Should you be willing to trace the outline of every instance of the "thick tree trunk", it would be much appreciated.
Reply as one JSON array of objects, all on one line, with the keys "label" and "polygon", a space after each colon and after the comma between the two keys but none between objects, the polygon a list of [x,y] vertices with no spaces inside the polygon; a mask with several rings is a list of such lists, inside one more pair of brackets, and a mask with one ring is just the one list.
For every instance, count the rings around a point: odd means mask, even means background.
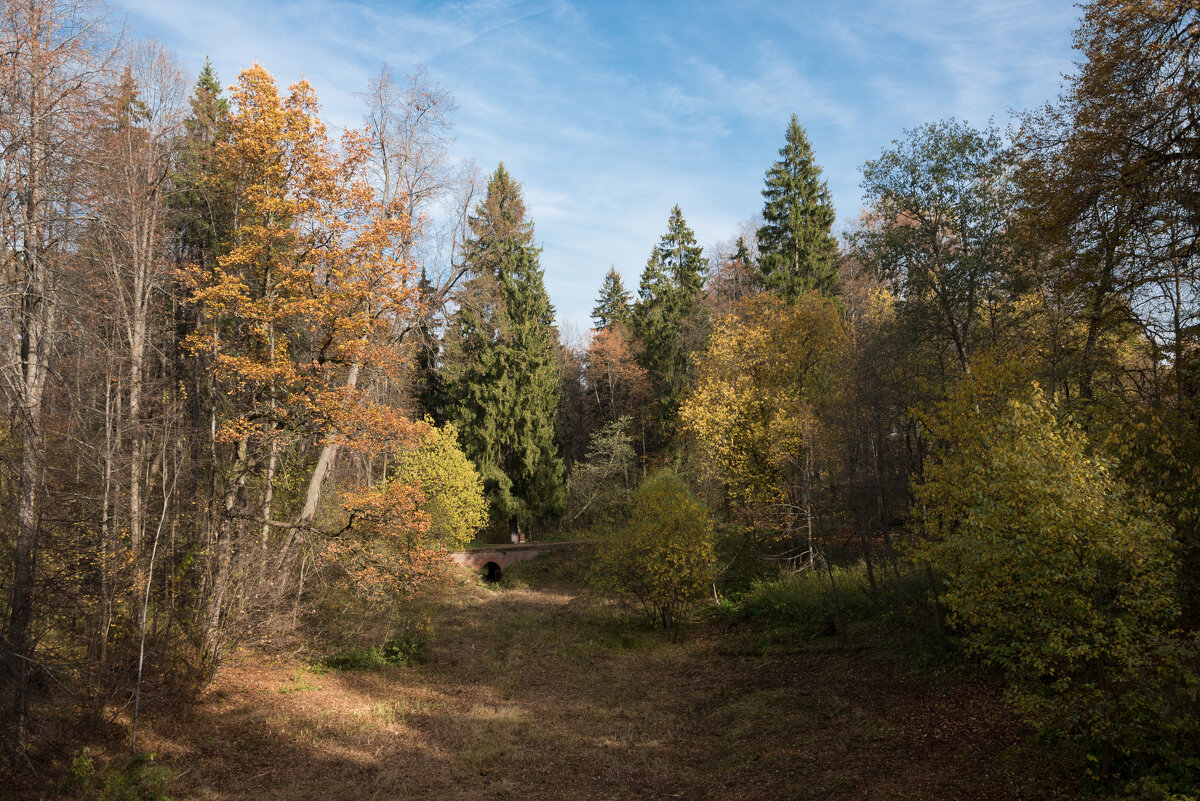
[{"label": "thick tree trunk", "polygon": [[6,666],[11,689],[10,708],[17,743],[24,741],[28,698],[28,677],[33,658],[30,630],[33,618],[37,548],[40,525],[41,485],[45,463],[42,423],[43,396],[53,338],[55,311],[45,249],[46,234],[44,218],[48,195],[45,170],[48,153],[44,123],[46,109],[44,99],[47,64],[38,57],[48,33],[34,2],[29,0],[29,21],[38,27],[28,32],[34,49],[28,75],[30,81],[27,178],[21,192],[21,250],[16,257],[21,279],[18,315],[18,329],[20,362],[17,389],[19,402],[17,428],[21,439],[16,541],[13,553],[13,573],[7,641]]},{"label": "thick tree trunk", "polygon": [[28,254],[34,291],[26,296],[27,315],[22,328],[22,383],[18,427],[21,437],[22,452],[19,476],[18,525],[14,554],[9,626],[7,667],[12,689],[12,713],[18,742],[23,739],[27,706],[27,681],[33,656],[30,636],[35,592],[37,543],[40,530],[41,486],[45,462],[42,423],[42,406],[54,320],[53,304],[46,290],[47,282],[44,270],[34,255]]}]

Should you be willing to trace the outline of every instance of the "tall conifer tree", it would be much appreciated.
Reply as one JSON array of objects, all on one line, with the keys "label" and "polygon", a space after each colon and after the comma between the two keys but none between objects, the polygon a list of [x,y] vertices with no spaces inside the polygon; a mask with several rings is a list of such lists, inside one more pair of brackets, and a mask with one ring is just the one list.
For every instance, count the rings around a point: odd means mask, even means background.
[{"label": "tall conifer tree", "polygon": [[[228,99],[223,96],[220,81],[207,58],[189,100],[191,113],[183,122],[184,132],[177,145],[176,168],[172,178],[175,191],[170,196],[176,245],[175,257],[180,264],[214,269],[232,233],[236,208],[235,189],[218,168],[218,148],[230,138],[230,107]],[[184,347],[184,340],[196,329],[200,309],[191,303],[173,303],[172,363],[176,371],[176,380],[189,387],[190,412],[194,426],[201,424],[202,405],[211,393],[211,377],[202,355]],[[188,293],[181,285],[174,289],[175,297],[186,297]]]},{"label": "tall conifer tree", "polygon": [[447,335],[449,417],[460,429],[463,446],[480,470],[495,517],[506,521],[514,538],[519,538],[520,523],[561,513],[564,500],[563,465],[555,439],[555,420],[560,391],[554,312],[544,288],[539,249],[533,243],[533,224],[527,220],[520,189],[501,163],[490,180],[486,197],[476,208],[464,252],[470,277],[458,294],[458,309],[452,318]]},{"label": "tall conifer tree", "polygon": [[812,149],[804,130],[794,114],[787,129],[785,146],[779,151],[780,158],[767,172],[762,193],[765,202],[763,212],[764,225],[758,230],[759,270],[766,288],[792,302],[806,291],[815,289],[826,295],[832,294],[837,276],[837,243],[831,232],[836,216],[827,184],[821,178],[821,169],[815,164]]},{"label": "tall conifer tree", "polygon": [[610,268],[606,275],[595,307],[591,316],[597,330],[603,330],[613,323],[618,322],[628,324],[631,312],[631,297],[624,285],[620,275],[614,268]]},{"label": "tall conifer tree", "polygon": [[216,171],[217,146],[229,137],[229,102],[222,94],[220,82],[210,62],[206,60],[196,82],[190,102],[191,114],[184,121],[184,136],[180,139],[176,171],[172,179],[177,187],[173,201],[184,260],[199,264],[214,263],[223,241],[231,228],[234,204],[232,187],[221,185]]},{"label": "tall conifer tree", "polygon": [[643,344],[642,364],[658,391],[662,407],[661,430],[666,436],[687,384],[691,338],[687,335],[698,327],[699,302],[709,265],[677,205],[671,211],[667,230],[653,250],[643,273],[633,320],[635,332]]}]

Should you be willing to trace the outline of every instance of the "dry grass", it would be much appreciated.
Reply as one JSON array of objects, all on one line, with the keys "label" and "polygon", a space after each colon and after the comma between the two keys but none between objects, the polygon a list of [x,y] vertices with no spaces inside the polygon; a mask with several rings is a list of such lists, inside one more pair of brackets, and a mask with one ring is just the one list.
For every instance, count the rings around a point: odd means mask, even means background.
[{"label": "dry grass", "polygon": [[244,651],[194,708],[156,719],[150,745],[181,773],[174,797],[189,799],[830,799],[899,798],[932,799],[1069,797],[1020,744],[1025,732],[1009,717],[994,686],[958,683],[942,688],[911,679],[868,653],[828,644],[774,657],[753,656],[742,633],[699,627],[675,644],[561,590],[489,589],[471,585],[438,608],[430,659],[420,666],[367,672],[312,672],[291,658]]}]

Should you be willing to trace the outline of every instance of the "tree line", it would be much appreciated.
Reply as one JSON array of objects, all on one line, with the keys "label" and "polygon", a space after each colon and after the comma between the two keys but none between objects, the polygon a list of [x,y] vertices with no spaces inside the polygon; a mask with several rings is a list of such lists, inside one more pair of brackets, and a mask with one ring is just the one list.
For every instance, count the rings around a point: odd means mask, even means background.
[{"label": "tree line", "polygon": [[860,559],[871,598],[911,628],[923,614],[937,637],[1010,678],[1018,708],[1042,733],[1079,744],[1096,779],[1110,787],[1118,779],[1191,787],[1200,735],[1195,724],[1196,626],[1200,618],[1200,539],[1196,519],[1200,307],[1197,303],[1197,83],[1194,58],[1200,24],[1193,4],[1096,0],[1085,5],[1074,42],[1083,59],[1055,102],[1019,115],[1007,132],[946,118],[907,131],[862,168],[863,210],[838,239],[833,236],[834,209],[805,131],[793,116],[777,161],[766,171],[761,215],[704,259],[677,206],[642,273],[636,298],[611,271],[599,294],[592,337],[570,356],[565,432],[595,432],[564,440],[578,516],[604,526],[619,518],[630,497],[602,486],[664,465],[682,476],[725,524],[712,589],[693,583],[693,600],[718,589],[740,553],[758,548],[798,569],[828,574],[836,627],[846,627],[831,560]]},{"label": "tree line", "polygon": [[32,0],[3,5],[4,62],[0,83],[4,247],[0,314],[4,417],[0,430],[0,525],[3,531],[3,727],[7,754],[18,768],[54,752],[54,731],[73,716],[128,716],[134,741],[142,690],[207,680],[238,644],[268,635],[313,605],[337,603],[343,621],[365,606],[395,603],[446,574],[446,549],[465,545],[491,517],[507,523],[555,511],[563,490],[553,431],[558,368],[553,315],[518,185],[501,165],[485,184],[474,164],[450,161],[454,99],[420,68],[403,78],[384,66],[363,91],[364,125],[334,138],[325,127],[314,91],[304,80],[283,89],[261,65],[250,66],[226,90],[209,64],[192,80],[160,45],[124,43],[99,5]]}]

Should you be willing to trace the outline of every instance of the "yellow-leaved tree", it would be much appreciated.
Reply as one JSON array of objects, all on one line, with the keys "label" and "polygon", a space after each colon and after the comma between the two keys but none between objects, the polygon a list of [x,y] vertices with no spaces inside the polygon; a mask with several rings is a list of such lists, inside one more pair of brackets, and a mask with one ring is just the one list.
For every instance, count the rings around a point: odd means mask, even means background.
[{"label": "yellow-leaved tree", "polygon": [[442,429],[431,428],[418,446],[403,451],[398,455],[396,465],[390,472],[390,481],[419,488],[423,497],[420,508],[429,517],[429,540],[439,546],[452,550],[465,546],[488,521],[488,508],[479,474],[474,465],[461,449],[457,428],[448,423]]},{"label": "yellow-leaved tree", "polygon": [[674,639],[680,621],[694,602],[704,597],[712,580],[715,559],[712,521],[708,510],[692,493],[680,477],[668,469],[651,475],[633,496],[630,522],[601,548],[597,569],[597,584],[604,590],[630,596],[637,600],[652,620],[658,622]]},{"label": "yellow-leaved tree", "polygon": [[443,576],[451,564],[446,552],[465,546],[486,523],[488,508],[478,470],[461,449],[455,427],[449,424],[440,429],[427,425],[417,444],[396,449],[394,466],[389,469],[387,479],[365,491],[346,495],[344,506],[352,517],[344,533],[328,543],[322,556],[348,584],[345,589],[352,595],[369,603],[394,602],[408,598],[428,586],[431,580]]},{"label": "yellow-leaved tree", "polygon": [[685,402],[680,413],[684,431],[692,440],[709,476],[725,488],[726,497],[756,523],[768,523],[788,535],[802,530],[807,535],[810,555],[816,486],[823,468],[821,427],[817,408],[826,390],[844,341],[843,326],[835,303],[813,291],[789,304],[769,294],[750,297],[715,324],[708,349],[701,358],[696,390]]},{"label": "yellow-leaved tree", "polygon": [[937,448],[915,493],[915,513],[926,531],[911,547],[914,557],[928,562],[945,580],[942,602],[974,651],[1009,675],[1020,710],[1036,725],[1080,739],[1093,749],[1098,774],[1107,781],[1118,758],[1143,759],[1170,752],[1185,737],[1198,744],[1194,712],[1196,681],[1186,668],[1185,643],[1177,630],[1179,607],[1174,587],[1176,565],[1172,532],[1151,502],[1135,495],[1113,472],[1114,465],[1091,446],[1082,430],[1069,419],[1059,419],[1057,407],[1036,387],[1014,396],[1003,374],[980,367],[937,408],[927,424]]},{"label": "yellow-leaved tree", "polygon": [[[348,130],[339,144],[328,137],[312,87],[302,80],[282,95],[268,72],[257,64],[241,73],[233,90],[228,139],[217,144],[213,171],[202,179],[231,193],[235,212],[216,267],[197,264],[180,271],[197,313],[197,326],[187,339],[189,349],[208,364],[215,503],[207,519],[214,545],[200,626],[204,661],[214,667],[222,655],[222,626],[250,603],[278,601],[296,573],[295,566],[315,527],[323,489],[341,448],[376,454],[417,437],[423,428],[371,390],[394,381],[405,359],[393,331],[416,312],[415,266],[402,255],[408,220],[388,212],[368,180],[369,149],[363,136]],[[255,538],[241,532],[252,518],[260,530]],[[396,498],[396,515],[413,505]],[[274,493],[287,485],[294,491]]]}]

